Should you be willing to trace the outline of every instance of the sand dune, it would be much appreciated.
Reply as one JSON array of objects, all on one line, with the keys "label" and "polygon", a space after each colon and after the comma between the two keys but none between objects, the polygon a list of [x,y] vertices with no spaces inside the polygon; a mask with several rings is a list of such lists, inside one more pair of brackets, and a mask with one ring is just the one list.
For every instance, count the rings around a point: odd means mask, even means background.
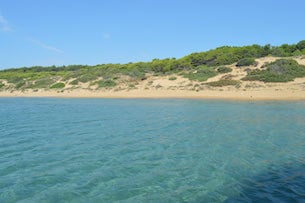
[{"label": "sand dune", "polygon": [[[69,86],[62,90],[45,90],[41,89],[35,90],[26,90],[22,91],[12,90],[0,91],[0,97],[49,97],[82,98],[90,97],[95,98],[190,98],[213,99],[225,99],[248,100],[305,100],[305,78],[298,78],[291,82],[283,83],[267,83],[256,81],[241,81],[239,86],[211,87],[205,83],[218,81],[224,78],[239,80],[247,74],[244,68],[238,68],[233,64],[229,66],[234,71],[227,73],[218,75],[209,79],[205,82],[192,81],[175,74],[176,80],[169,80],[169,76],[148,76],[146,80],[135,82],[132,86],[123,83],[112,89],[97,89],[86,84],[82,84],[77,88],[72,88]],[[257,59],[258,65],[254,67],[251,66],[246,68],[254,69],[261,66],[265,63],[275,61],[277,57],[265,57],[263,58]],[[305,59],[300,57],[294,59],[305,66]]]}]

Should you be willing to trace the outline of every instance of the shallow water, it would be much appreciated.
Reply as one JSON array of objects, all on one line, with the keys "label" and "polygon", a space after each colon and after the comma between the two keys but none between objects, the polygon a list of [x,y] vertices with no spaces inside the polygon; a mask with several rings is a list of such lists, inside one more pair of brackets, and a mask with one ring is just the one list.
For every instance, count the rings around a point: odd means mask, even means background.
[{"label": "shallow water", "polygon": [[305,201],[305,102],[244,102],[160,99],[82,99],[0,98],[0,202],[179,202],[274,202]]}]

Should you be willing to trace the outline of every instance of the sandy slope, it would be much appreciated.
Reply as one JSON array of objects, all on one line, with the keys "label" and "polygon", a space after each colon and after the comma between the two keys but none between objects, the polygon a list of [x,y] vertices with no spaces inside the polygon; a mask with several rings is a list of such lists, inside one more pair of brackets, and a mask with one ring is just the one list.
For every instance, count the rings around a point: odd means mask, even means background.
[{"label": "sandy slope", "polygon": [[[149,76],[146,80],[134,82],[134,85],[123,83],[112,89],[97,89],[86,84],[82,84],[76,89],[69,86],[65,89],[60,91],[50,90],[4,91],[0,92],[0,97],[70,97],[74,98],[81,97],[104,98],[191,98],[214,99],[226,99],[249,100],[305,100],[305,78],[298,78],[291,82],[285,83],[266,83],[254,81],[241,81],[241,85],[237,87],[233,86],[219,87],[212,87],[205,84],[205,83],[219,80],[223,78],[230,78],[238,81],[246,75],[245,68],[238,68],[233,64],[229,66],[234,70],[232,72],[218,75],[205,82],[199,82],[191,81],[180,76],[175,76],[177,80],[169,80],[169,76],[158,77],[154,76]],[[278,58],[272,57],[266,57],[258,59],[258,66],[254,67],[246,67],[252,69],[261,67],[264,63],[274,61]],[[294,59],[305,66],[305,59],[300,57]]]}]

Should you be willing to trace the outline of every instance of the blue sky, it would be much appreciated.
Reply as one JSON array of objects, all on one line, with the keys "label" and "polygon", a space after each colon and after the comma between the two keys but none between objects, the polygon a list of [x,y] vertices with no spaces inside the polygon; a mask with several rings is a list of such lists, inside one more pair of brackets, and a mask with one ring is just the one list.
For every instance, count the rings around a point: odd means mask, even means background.
[{"label": "blue sky", "polygon": [[305,39],[305,11],[305,0],[292,0],[288,1],[264,0],[249,1],[243,0],[213,0],[208,1],[202,0],[50,0],[0,0],[0,69],[15,67],[39,65],[99,64],[108,63],[124,63],[140,61],[149,61],[155,58],[181,57],[190,53],[208,50],[224,45],[237,45],[266,44],[279,45],[285,43],[295,43]]}]

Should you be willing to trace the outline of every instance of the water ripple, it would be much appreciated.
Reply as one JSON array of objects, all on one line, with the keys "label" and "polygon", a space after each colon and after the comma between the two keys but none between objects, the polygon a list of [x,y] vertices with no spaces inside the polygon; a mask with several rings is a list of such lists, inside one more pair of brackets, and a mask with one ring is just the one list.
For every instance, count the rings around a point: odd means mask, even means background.
[{"label": "water ripple", "polygon": [[305,131],[304,125],[305,115],[304,102],[258,102],[254,103],[189,100],[167,100],[73,99],[2,99],[0,101],[0,202],[210,202],[286,202],[291,201],[300,202],[305,201]]}]

